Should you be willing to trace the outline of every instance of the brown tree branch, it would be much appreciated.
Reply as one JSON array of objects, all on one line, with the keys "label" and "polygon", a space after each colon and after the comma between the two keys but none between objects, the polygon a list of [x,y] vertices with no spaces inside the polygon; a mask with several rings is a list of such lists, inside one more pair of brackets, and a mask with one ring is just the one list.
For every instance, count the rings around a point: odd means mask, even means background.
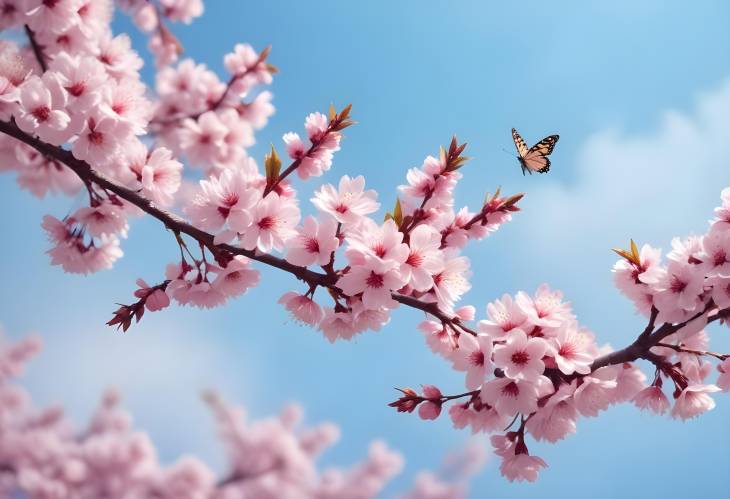
[{"label": "brown tree branch", "polygon": [[26,24],[24,26],[24,30],[29,40],[31,47],[36,59],[40,66],[43,72],[47,71],[47,64],[43,52],[42,48],[38,43],[33,32],[30,27]]},{"label": "brown tree branch", "polygon": [[[612,352],[595,360],[591,367],[593,372],[602,367],[636,361],[642,358],[653,361],[650,357],[653,355],[650,349],[658,345],[667,337],[677,332],[694,320],[710,312],[713,306],[711,301],[703,310],[685,321],[677,324],[665,323],[652,333],[646,335],[646,330],[640,335],[634,343],[623,349]],[[708,317],[708,323],[730,317],[730,308],[717,310],[715,314]],[[653,312],[649,322],[652,329],[656,316]]]},{"label": "brown tree branch", "polygon": [[[249,250],[226,244],[215,244],[213,235],[194,226],[175,214],[161,208],[135,191],[117,183],[103,174],[92,169],[89,164],[74,157],[71,152],[60,147],[50,145],[20,130],[14,122],[0,121],[0,131],[32,147],[44,155],[54,159],[71,169],[85,183],[92,183],[122,198],[163,223],[165,227],[178,234],[185,234],[198,241],[216,255],[222,251],[235,255],[241,255],[287,272],[312,286],[318,286],[331,289],[338,295],[342,293],[336,286],[338,276],[334,273],[319,273],[304,267],[294,265],[282,258]],[[461,329],[471,331],[458,321],[439,310],[436,304],[431,302],[423,302],[415,298],[393,293],[392,298],[408,306],[422,310],[448,323],[457,323]]]},{"label": "brown tree branch", "polygon": [[[230,77],[222,94],[213,102],[208,105],[204,110],[191,114],[183,114],[175,115],[165,118],[155,118],[149,123],[155,125],[166,126],[173,125],[187,119],[197,120],[203,114],[207,112],[216,110],[224,103],[234,84],[239,80],[260,69],[260,64],[264,64],[271,50],[271,46],[267,46],[261,53],[257,62],[252,66],[247,68],[241,73],[235,74]],[[266,68],[269,72],[273,73],[277,72],[277,68],[267,63]]]}]

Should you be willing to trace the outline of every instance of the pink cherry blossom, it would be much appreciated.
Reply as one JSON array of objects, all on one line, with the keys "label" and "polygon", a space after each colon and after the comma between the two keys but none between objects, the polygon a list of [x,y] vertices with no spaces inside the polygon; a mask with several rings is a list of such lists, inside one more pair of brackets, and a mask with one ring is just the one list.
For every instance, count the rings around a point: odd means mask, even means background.
[{"label": "pink cherry blossom", "polygon": [[[434,174],[427,173],[422,169],[416,168],[412,168],[408,170],[406,178],[408,182],[408,185],[399,186],[399,190],[407,196],[418,199],[429,197],[428,201],[424,206],[425,210],[434,207],[451,207],[453,203],[452,191],[456,184],[454,176],[442,176],[434,177]],[[435,160],[429,156],[426,161]]]},{"label": "pink cherry blossom", "polygon": [[447,252],[444,256],[444,263],[443,270],[433,277],[434,284],[433,293],[441,306],[450,309],[471,287],[469,280],[471,273],[469,269],[470,265],[468,258],[464,257],[454,257]]},{"label": "pink cherry blossom", "polygon": [[468,334],[460,334],[458,341],[458,348],[452,352],[451,358],[455,369],[461,371],[466,371],[466,387],[470,390],[474,390],[480,387],[483,383],[492,365],[492,340],[486,335],[480,334],[475,337]]},{"label": "pink cherry blossom", "polygon": [[61,192],[67,195],[75,195],[82,186],[81,180],[71,170],[54,160],[50,160],[39,154],[33,149],[22,144],[18,144],[13,150],[15,159],[18,163],[18,174],[17,181],[20,186],[28,190],[37,197],[43,197],[50,192]]},{"label": "pink cherry blossom", "polygon": [[305,219],[302,227],[297,229],[298,234],[288,241],[286,260],[296,265],[307,266],[312,264],[325,265],[329,263],[332,253],[339,247],[340,241],[336,236],[337,224],[333,219],[328,218],[322,221],[318,221],[314,217],[308,216]]},{"label": "pink cherry blossom", "polygon": [[133,293],[137,297],[145,300],[145,308],[151,312],[158,311],[168,307],[170,303],[169,297],[164,290],[158,288],[156,289],[151,288],[143,279],[137,279],[136,283],[140,288]]},{"label": "pink cherry blossom", "polygon": [[367,330],[378,331],[390,321],[390,315],[386,309],[372,308],[368,307],[362,302],[362,298],[355,297],[348,300],[353,314],[353,323],[354,327],[357,332],[363,332]]},{"label": "pink cherry blossom", "polygon": [[554,443],[576,432],[577,420],[579,415],[572,397],[576,388],[575,383],[561,385],[559,389],[552,395],[548,399],[544,406],[540,407],[536,413],[531,416],[526,425],[527,429],[536,440],[545,440]]},{"label": "pink cherry blossom", "polygon": [[730,228],[730,187],[725,187],[721,193],[721,197],[722,205],[714,209],[715,217],[711,222],[713,230],[716,227],[720,229],[726,229]]},{"label": "pink cherry blossom", "polygon": [[215,279],[212,283],[212,287],[226,296],[231,297],[239,296],[244,293],[249,289],[258,285],[260,278],[259,272],[250,268],[250,261],[245,257],[241,255],[236,255],[225,267],[217,271],[217,275]]},{"label": "pink cherry blossom", "polygon": [[260,200],[261,196],[258,190],[252,187],[250,179],[243,170],[225,170],[219,176],[200,181],[199,189],[186,209],[186,213],[196,225],[208,230],[219,230],[224,224],[229,223],[232,230],[241,232],[247,229],[253,221],[253,209]]},{"label": "pink cherry blossom", "polygon": [[25,3],[27,22],[33,30],[46,30],[54,32],[62,31],[73,25],[78,23],[80,19],[78,15],[79,0],[56,0],[51,2],[40,0],[26,0]]},{"label": "pink cherry blossom", "polygon": [[656,290],[654,297],[654,302],[658,310],[672,317],[683,312],[692,312],[700,306],[700,295],[703,291],[704,275],[701,268],[696,265],[685,263],[669,262],[666,273],[653,285]]},{"label": "pink cherry blossom", "polygon": [[573,316],[570,311],[570,304],[564,301],[562,293],[558,291],[551,290],[549,286],[543,284],[536,291],[533,298],[523,292],[518,292],[514,302],[527,317],[530,323],[539,328],[544,333],[565,323],[571,320]]},{"label": "pink cherry blossom", "polygon": [[151,115],[150,103],[144,98],[146,88],[141,82],[128,78],[121,81],[111,80],[104,85],[101,90],[101,100],[100,105],[106,114],[115,117],[122,122],[136,135],[144,134]]},{"label": "pink cherry blossom", "polygon": [[70,118],[66,111],[66,96],[55,74],[48,72],[41,78],[33,75],[21,85],[19,92],[19,99],[20,105],[15,114],[17,124],[23,131],[36,135],[43,140],[55,145],[65,142],[72,135],[67,131],[70,122]]},{"label": "pink cherry blossom", "polygon": [[615,367],[617,371],[616,381],[617,385],[613,392],[613,403],[632,401],[636,395],[645,388],[646,375],[635,364],[626,363]]},{"label": "pink cherry blossom", "polygon": [[330,184],[323,185],[311,200],[317,209],[332,216],[339,222],[345,224],[352,224],[360,222],[364,216],[376,211],[380,205],[376,202],[377,194],[373,190],[364,191],[365,181],[364,176],[359,176],[353,179],[346,175],[341,178],[338,191]]},{"label": "pink cherry blossom", "polygon": [[596,417],[600,411],[606,410],[613,401],[613,391],[617,385],[614,372],[611,368],[603,368],[596,371],[591,375],[581,378],[581,384],[575,389],[574,398],[576,406],[581,415],[588,417]]},{"label": "pink cherry blossom", "polygon": [[266,64],[259,61],[259,56],[249,44],[236,44],[233,53],[226,54],[224,58],[224,63],[227,70],[233,75],[237,76],[233,86],[234,91],[240,94],[244,94],[252,87],[259,84],[270,84],[272,81],[272,76]]},{"label": "pink cherry blossom", "polygon": [[197,120],[189,119],[185,120],[184,127],[181,131],[180,136],[180,146],[191,162],[195,165],[204,165],[212,158],[216,157],[220,149],[224,147],[224,141],[228,133],[228,129],[221,121],[218,115],[214,111],[209,111],[202,114]]},{"label": "pink cherry blossom", "polygon": [[145,195],[154,201],[164,206],[172,204],[173,200],[173,196],[177,191],[181,183],[181,178],[182,164],[173,158],[171,151],[163,147],[153,150],[149,155],[144,165],[141,170],[139,181]]},{"label": "pink cherry blossom", "polygon": [[637,295],[645,292],[646,285],[651,285],[656,283],[663,276],[663,270],[660,263],[661,259],[661,250],[654,248],[647,244],[642,246],[639,255],[639,260],[640,264],[638,266],[624,259],[619,260],[614,266],[613,270],[614,276],[614,281],[619,290],[626,294],[628,297],[633,299]]},{"label": "pink cherry blossom", "polygon": [[457,341],[454,337],[452,331],[444,325],[439,322],[431,321],[424,321],[417,326],[424,334],[429,347],[433,352],[448,358],[457,346]]},{"label": "pink cherry blossom", "polygon": [[473,416],[473,412],[469,408],[467,404],[453,404],[449,409],[449,415],[452,421],[454,428],[462,429],[469,425]]},{"label": "pink cherry blossom", "polygon": [[571,374],[575,372],[582,374],[589,374],[594,357],[589,353],[589,349],[593,346],[591,338],[577,329],[577,325],[571,322],[567,327],[560,329],[556,337],[550,339],[554,352],[554,360],[561,372],[565,374]]},{"label": "pink cherry blossom", "polygon": [[684,389],[676,399],[670,415],[674,418],[685,420],[694,418],[705,412],[713,409],[716,405],[714,401],[708,394],[720,391],[719,387],[715,385],[690,385]]},{"label": "pink cherry blossom", "polygon": [[[487,304],[485,316],[460,300],[472,286],[467,244],[491,234],[518,212],[521,196],[488,195],[478,206],[459,205],[455,196],[467,160],[457,139],[407,172],[394,208],[381,223],[376,191],[365,189],[365,177],[342,176],[338,185],[314,185],[311,200],[319,218],[308,216],[300,225],[300,181],[326,174],[350,124],[350,110],[308,113],[302,131],[283,134],[288,165],[258,167],[255,134],[273,114],[272,95],[266,88],[277,70],[267,62],[268,48],[259,53],[242,42],[222,58],[226,76],[192,59],[176,62],[184,49],[172,22],[189,22],[203,13],[202,0],[119,0],[146,38],[156,64],[154,92],[146,87],[141,60],[128,34],[114,32],[112,0],[0,0],[0,26],[11,33],[0,45],[0,170],[16,173],[18,184],[35,195],[79,193],[65,218],[44,217],[51,262],[67,272],[88,273],[111,267],[121,255],[120,238],[127,236],[129,216],[149,214],[173,233],[174,260],[152,286],[138,279],[132,304],[119,306],[108,324],[125,331],[146,313],[167,308],[171,302],[203,308],[218,307],[260,283],[251,260],[289,273],[304,285],[278,299],[295,320],[315,327],[328,341],[351,340],[364,331],[381,331],[401,304],[425,314],[419,327],[430,349],[460,373],[452,393],[426,384],[421,395],[407,387],[392,406],[427,420],[437,419],[446,408],[454,426],[476,433],[502,433],[491,440],[508,480],[534,481],[546,462],[529,454],[526,437],[553,443],[575,433],[580,417],[593,417],[613,404],[628,402],[657,413],[667,412],[670,392],[675,400],[671,416],[687,420],[715,407],[710,393],[730,389],[728,358],[711,343],[713,323],[730,325],[730,188],[725,190],[706,233],[674,240],[665,261],[652,245],[623,252],[613,269],[615,283],[642,314],[634,336],[620,350],[598,345],[592,332],[580,324],[561,292],[542,284],[533,295],[522,291]],[[132,430],[130,418],[118,408],[118,396],[108,393],[88,428],[72,431],[58,408],[35,412],[23,391],[6,386],[27,352],[7,352],[0,344],[0,432],[2,453],[0,495],[46,498],[64,497],[257,498],[367,499],[377,495],[403,462],[382,444],[373,444],[366,459],[349,469],[318,470],[314,459],[339,437],[331,424],[298,431],[302,411],[290,406],[277,417],[251,424],[216,396],[208,396],[229,452],[231,474],[218,477],[202,462],[186,457],[162,467],[148,436]],[[426,472],[408,497],[455,499],[467,495],[461,482]],[[199,169],[194,178],[184,172],[183,162]],[[22,407],[22,418],[7,417]],[[647,388],[645,372],[655,376]]]},{"label": "pink cherry blossom", "polygon": [[730,231],[716,228],[712,228],[706,236],[702,238],[702,245],[705,255],[705,263],[708,269],[706,276],[718,276],[716,275],[730,276]]},{"label": "pink cherry blossom", "polygon": [[633,400],[634,404],[641,409],[645,410],[649,410],[657,414],[664,414],[669,408],[669,401],[659,386],[652,385],[644,389],[635,396]]},{"label": "pink cherry blossom", "polygon": [[481,398],[484,403],[493,406],[502,417],[511,417],[518,413],[529,415],[537,410],[537,400],[541,393],[545,391],[551,383],[546,377],[542,376],[533,382],[523,379],[497,378],[485,383],[481,390]]},{"label": "pink cherry blossom", "polygon": [[72,150],[75,157],[88,162],[93,165],[106,164],[109,160],[115,156],[121,146],[123,141],[127,137],[124,135],[120,136],[119,132],[125,128],[121,122],[113,118],[98,113],[93,115],[89,115],[84,122],[83,128],[73,143]]},{"label": "pink cherry blossom", "polygon": [[417,291],[428,291],[434,284],[433,276],[440,274],[444,268],[443,255],[440,250],[441,236],[435,229],[427,225],[419,225],[410,232],[408,244],[409,253],[402,268],[410,286]]},{"label": "pink cherry blossom", "polygon": [[204,6],[202,0],[160,0],[165,16],[174,21],[180,21],[186,24],[190,24],[193,19],[202,15],[204,11]]},{"label": "pink cherry blossom", "polygon": [[711,287],[711,294],[713,302],[720,308],[727,308],[730,304],[730,276],[715,275],[706,279],[704,284]]},{"label": "pink cherry blossom", "polygon": [[[54,58],[64,53],[74,54],[85,53],[93,53],[95,48],[94,43],[97,39],[96,35],[92,33],[92,37],[87,36],[85,32],[86,28],[83,24],[71,25],[68,29],[57,33],[50,31],[37,31],[35,34],[39,44],[44,47],[44,53]],[[104,2],[95,2],[97,6]]]},{"label": "pink cherry blossom", "polygon": [[348,340],[352,338],[357,331],[354,323],[352,314],[347,312],[340,312],[330,308],[326,308],[324,317],[318,326],[325,336],[331,343],[339,339],[344,339]]},{"label": "pink cherry blossom", "polygon": [[705,256],[702,237],[693,235],[685,238],[674,237],[671,242],[672,250],[667,254],[667,258],[672,262],[683,264],[698,265],[703,265]]},{"label": "pink cherry blossom", "polygon": [[127,78],[135,78],[143,65],[143,61],[135,51],[131,47],[131,40],[127,34],[123,34],[113,37],[107,32],[100,37],[97,58],[103,65],[109,75],[119,80]]},{"label": "pink cherry blossom", "polygon": [[305,295],[302,295],[295,292],[287,292],[279,299],[278,303],[283,304],[286,309],[290,312],[295,319],[309,325],[314,326],[318,325],[324,317],[324,312],[320,306],[310,298]]},{"label": "pink cherry blossom", "polygon": [[504,458],[500,467],[501,473],[511,482],[516,481],[520,482],[525,481],[533,482],[537,480],[541,468],[548,467],[544,460],[536,456],[532,456],[525,453],[512,455]]},{"label": "pink cherry blossom", "polygon": [[257,249],[263,252],[269,252],[273,249],[280,251],[284,248],[288,240],[296,236],[296,226],[300,219],[300,212],[295,200],[281,197],[275,193],[271,193],[252,208],[252,221],[250,226],[239,236],[242,246],[247,249]]},{"label": "pink cherry blossom", "polygon": [[527,319],[527,316],[520,306],[509,295],[505,294],[501,299],[488,304],[486,308],[489,319],[480,321],[478,325],[479,331],[488,334],[494,339],[500,339],[517,328],[521,328]]},{"label": "pink cherry blossom", "polygon": [[[405,263],[409,253],[409,247],[403,242],[403,235],[398,229],[394,221],[390,219],[379,225],[367,218],[357,231],[349,233],[346,238],[349,247],[345,253],[352,264],[357,264],[367,257],[375,258],[396,266]],[[408,277],[404,272],[403,279],[407,281]]]},{"label": "pink cherry blossom", "polygon": [[720,374],[718,377],[716,384],[721,390],[726,392],[730,390],[730,357],[718,365],[717,368]]},{"label": "pink cherry blossom", "polygon": [[442,396],[441,391],[436,387],[432,385],[425,385],[423,388],[423,395],[427,400],[419,405],[419,416],[425,420],[433,420],[439,417],[441,410],[441,404],[440,400]]},{"label": "pink cherry blossom", "polygon": [[[103,84],[109,79],[103,66],[96,58],[85,56],[70,56],[67,52],[62,52],[55,57],[49,67],[58,77],[62,86],[68,92],[68,108],[74,113],[78,113],[78,121],[83,123],[85,113],[91,110],[101,101]],[[80,124],[76,128],[80,128]]]},{"label": "pink cherry blossom", "polygon": [[348,273],[339,278],[337,285],[347,296],[354,296],[362,293],[362,301],[365,308],[376,309],[381,307],[394,308],[397,303],[391,298],[391,293],[401,288],[406,283],[397,266],[391,263],[369,255],[365,255],[358,265],[352,266]]},{"label": "pink cherry blossom", "polygon": [[115,261],[123,255],[119,245],[119,240],[114,236],[101,236],[98,241],[91,240],[88,244],[84,239],[84,231],[77,228],[75,219],[70,218],[65,221],[61,221],[47,214],[43,220],[43,227],[46,231],[50,240],[55,246],[48,251],[52,265],[61,265],[65,272],[86,274],[96,272],[103,269],[111,268]]},{"label": "pink cherry blossom", "polygon": [[302,159],[305,155],[307,148],[297,133],[289,132],[284,134],[282,138],[286,145],[287,153],[290,158],[295,160]]},{"label": "pink cherry blossom", "polygon": [[73,218],[85,227],[89,234],[93,236],[110,235],[118,234],[125,237],[128,229],[127,219],[120,206],[109,202],[105,202],[95,206],[81,208],[74,213]]},{"label": "pink cherry blossom", "polygon": [[508,336],[505,344],[494,346],[494,364],[503,370],[507,378],[531,381],[537,380],[544,373],[545,366],[542,360],[549,346],[542,338],[529,338],[521,329],[515,329]]},{"label": "pink cherry blossom", "polygon": [[179,303],[183,305],[191,305],[202,308],[211,308],[221,305],[226,302],[227,298],[224,285],[220,288],[212,286],[207,269],[194,268],[189,265],[173,264],[168,264],[166,271],[166,278],[171,281],[168,285],[167,290],[168,294]]},{"label": "pink cherry blossom", "polygon": [[259,93],[251,102],[244,103],[237,108],[240,117],[250,123],[254,129],[259,129],[265,127],[268,121],[268,118],[274,114],[274,107],[271,103],[273,95],[268,91],[264,91]]}]

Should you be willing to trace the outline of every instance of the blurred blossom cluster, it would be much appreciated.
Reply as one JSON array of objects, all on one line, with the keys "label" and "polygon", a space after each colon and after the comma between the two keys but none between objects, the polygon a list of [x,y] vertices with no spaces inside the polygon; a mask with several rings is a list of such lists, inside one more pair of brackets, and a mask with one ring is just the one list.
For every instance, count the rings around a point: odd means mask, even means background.
[{"label": "blurred blossom cluster", "polygon": [[[15,497],[18,492],[31,499],[96,499],[100,498],[225,499],[363,499],[374,498],[403,467],[403,458],[381,441],[373,441],[364,460],[347,468],[318,468],[316,461],[319,455],[339,439],[339,427],[327,423],[312,427],[301,427],[302,408],[289,404],[278,416],[249,422],[243,410],[229,405],[213,392],[204,395],[215,417],[228,458],[228,471],[221,479],[203,462],[192,456],[182,456],[170,465],[162,465],[150,436],[133,428],[131,416],[120,407],[118,393],[108,390],[86,428],[78,429],[65,419],[62,408],[35,409],[28,392],[15,382],[30,357],[40,349],[40,340],[32,337],[13,343],[2,341],[0,345],[0,497]],[[484,464],[486,454],[482,446],[470,444],[448,457],[441,473],[422,472],[402,498],[416,499],[457,499],[466,497],[468,478]]]}]

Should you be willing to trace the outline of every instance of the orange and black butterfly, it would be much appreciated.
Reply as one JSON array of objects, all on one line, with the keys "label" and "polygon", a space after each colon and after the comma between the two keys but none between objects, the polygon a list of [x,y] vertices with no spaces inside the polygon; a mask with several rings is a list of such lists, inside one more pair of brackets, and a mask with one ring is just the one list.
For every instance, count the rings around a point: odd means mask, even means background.
[{"label": "orange and black butterfly", "polygon": [[544,173],[549,171],[551,163],[547,156],[551,154],[555,146],[559,139],[559,135],[551,135],[541,140],[541,141],[529,148],[524,140],[513,127],[512,135],[518,154],[517,159],[519,160],[523,175],[528,171],[531,175],[533,172]]}]

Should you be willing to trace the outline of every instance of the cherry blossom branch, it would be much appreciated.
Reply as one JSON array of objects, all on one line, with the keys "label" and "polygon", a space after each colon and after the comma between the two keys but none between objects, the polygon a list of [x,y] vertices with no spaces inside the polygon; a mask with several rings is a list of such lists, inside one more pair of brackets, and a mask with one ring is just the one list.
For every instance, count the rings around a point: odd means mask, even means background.
[{"label": "cherry blossom branch", "polygon": [[50,145],[22,131],[12,122],[6,122],[0,121],[0,131],[25,143],[45,155],[53,158],[68,167],[77,174],[82,181],[91,182],[129,202],[163,223],[166,227],[174,232],[184,233],[202,243],[215,254],[222,250],[235,255],[242,255],[288,272],[301,280],[322,286],[328,286],[332,284],[332,278],[328,276],[291,264],[285,260],[268,254],[262,254],[225,244],[215,245],[213,235],[195,227],[177,215],[161,208],[151,201],[132,190],[120,185],[101,173],[92,169],[88,163],[74,158],[71,152],[59,147]]},{"label": "cherry blossom branch", "polygon": [[[312,157],[323,144],[327,141],[330,134],[342,131],[355,123],[350,117],[350,112],[353,105],[349,104],[340,113],[336,114],[333,108],[330,109],[330,120],[325,130],[320,136],[311,138],[312,144],[304,154],[296,159],[281,173],[277,171],[270,173],[267,170],[267,184],[264,190],[263,197],[265,197],[279,186],[279,184],[300,167],[304,159]],[[271,157],[276,157],[273,153]]]},{"label": "cherry blossom branch", "polygon": [[[160,221],[170,230],[177,234],[183,233],[198,241],[210,250],[216,258],[221,256],[221,252],[236,255],[241,255],[287,272],[314,287],[318,286],[332,289],[337,295],[342,294],[335,285],[338,277],[335,273],[318,273],[307,268],[292,264],[282,258],[225,244],[215,244],[213,235],[192,225],[177,215],[161,208],[151,201],[138,193],[115,182],[103,174],[91,168],[89,164],[73,157],[70,151],[46,143],[20,130],[14,122],[0,121],[0,131],[32,147],[41,153],[60,162],[69,168],[85,183],[92,183],[120,197]],[[392,293],[393,299],[407,306],[421,310],[436,317],[445,324],[453,325],[472,335],[477,333],[464,325],[458,317],[450,317],[438,308],[435,302],[424,302],[412,297]],[[336,130],[349,123],[349,105],[345,111],[341,112],[332,129]],[[112,319],[113,324],[121,323]]]},{"label": "cherry blossom branch", "polygon": [[723,361],[730,358],[730,354],[719,354],[719,353],[702,350],[687,349],[679,345],[675,345],[663,343],[657,343],[656,346],[671,349],[679,353],[686,353],[695,355],[700,356],[711,356]]},{"label": "cherry blossom branch", "polygon": [[396,408],[398,412],[412,412],[420,405],[424,403],[428,403],[427,407],[433,408],[436,407],[440,408],[444,403],[459,399],[468,397],[472,400],[478,399],[480,390],[475,390],[453,395],[444,395],[434,386],[428,385],[423,387],[424,394],[420,395],[414,390],[410,388],[395,388],[404,395],[395,401],[388,404],[389,407]]},{"label": "cherry blossom branch", "polygon": [[[615,351],[597,359],[593,363],[591,367],[592,371],[611,365],[616,365],[635,361],[642,358],[649,360],[647,355],[651,353],[650,349],[656,346],[665,338],[677,332],[694,320],[695,320],[708,313],[712,308],[710,303],[703,311],[696,314],[685,321],[677,324],[665,323],[658,329],[654,332],[649,334],[642,333],[635,342],[623,349]],[[725,308],[708,317],[708,323],[730,316],[730,308]],[[653,323],[650,318],[650,325]]]},{"label": "cherry blossom branch", "polygon": [[474,330],[464,325],[460,318],[456,316],[452,317],[440,310],[436,302],[424,302],[412,297],[394,293],[392,296],[394,300],[407,306],[421,310],[435,317],[440,320],[442,324],[457,327],[471,335],[475,336],[478,334]]},{"label": "cherry blossom branch", "polygon": [[196,120],[206,112],[217,110],[225,101],[235,83],[249,75],[260,70],[260,65],[265,64],[268,72],[273,74],[279,70],[271,64],[266,64],[266,60],[271,50],[271,46],[267,46],[259,55],[257,62],[251,66],[246,68],[243,72],[232,75],[229,79],[224,90],[218,99],[209,104],[207,108],[195,113],[187,115],[174,116],[165,118],[154,118],[149,124],[154,125],[168,126],[178,123],[183,120],[188,119]]},{"label": "cherry blossom branch", "polygon": [[26,24],[24,26],[24,30],[27,36],[33,52],[35,57],[41,68],[44,73],[47,69],[47,64],[43,52],[42,48],[38,43],[35,37],[35,35],[31,28]]}]

